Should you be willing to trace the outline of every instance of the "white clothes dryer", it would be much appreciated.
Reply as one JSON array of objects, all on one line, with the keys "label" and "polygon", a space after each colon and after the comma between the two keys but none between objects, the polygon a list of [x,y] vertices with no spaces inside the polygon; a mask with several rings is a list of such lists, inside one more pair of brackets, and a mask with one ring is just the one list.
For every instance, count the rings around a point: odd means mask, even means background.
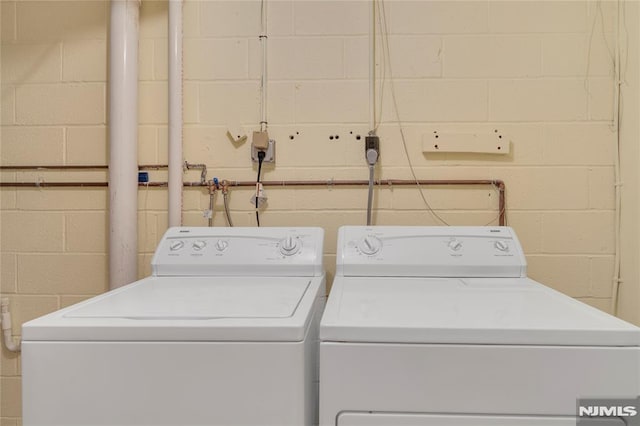
[{"label": "white clothes dryer", "polygon": [[22,367],[23,371],[23,422],[25,426],[161,425],[182,426],[210,425],[293,426],[317,424],[318,376],[318,327],[325,300],[325,277],[322,260],[324,232],[319,228],[172,228],[163,236],[152,261],[152,276],[29,322],[23,325]]},{"label": "white clothes dryer", "polygon": [[[343,227],[339,230],[336,275],[320,327],[320,426],[576,426],[579,398],[636,398],[640,393],[640,329],[527,278],[525,257],[514,231],[507,227]],[[626,420],[622,416],[597,419],[599,425],[623,425]],[[581,425],[597,420],[583,418]]]}]

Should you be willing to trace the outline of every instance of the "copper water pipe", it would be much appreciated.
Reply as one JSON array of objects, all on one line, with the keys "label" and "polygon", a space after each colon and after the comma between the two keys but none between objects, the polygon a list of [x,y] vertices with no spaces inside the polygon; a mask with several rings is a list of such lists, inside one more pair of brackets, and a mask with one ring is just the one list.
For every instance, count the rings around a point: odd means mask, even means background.
[{"label": "copper water pipe", "polygon": [[[498,179],[486,180],[416,180],[383,179],[375,181],[375,185],[382,186],[391,186],[395,185],[402,186],[423,185],[427,186],[468,185],[491,185],[497,188],[499,195],[499,226],[506,226],[506,200],[505,193],[506,187],[504,181]],[[286,181],[263,181],[263,186],[364,186],[368,186],[369,182],[365,180],[288,180]],[[250,181],[226,181],[226,184],[231,187],[254,187],[256,182]]]},{"label": "copper water pipe", "polygon": [[0,182],[0,187],[32,188],[59,187],[109,187],[108,182],[50,182],[43,181],[39,182]]},{"label": "copper water pipe", "polygon": [[[33,170],[31,171],[50,170],[108,170],[109,166],[107,165],[27,165],[13,166],[10,165],[6,166],[0,166],[0,170],[4,170],[9,171],[13,170],[18,171],[26,171]],[[147,165],[140,165],[137,167],[141,170],[155,170],[167,168],[169,167],[167,165],[159,164],[151,164]]]},{"label": "copper water pipe", "polygon": [[[457,186],[472,185],[491,185],[497,188],[499,195],[499,226],[506,225],[505,216],[506,199],[505,195],[506,187],[504,182],[498,179],[476,180],[417,180],[383,179],[375,181],[376,186],[410,186],[414,185],[437,186],[444,186],[453,185]],[[368,186],[368,180],[334,180],[297,180],[263,181],[263,186],[280,187],[303,186]],[[108,182],[0,182],[0,187],[34,187],[38,188],[53,187],[108,187]],[[221,185],[228,187],[255,187],[255,181],[236,181],[222,180]],[[139,183],[139,187],[166,187],[168,182],[149,182],[147,183]],[[209,183],[193,182],[184,182],[183,187],[208,187]]]}]

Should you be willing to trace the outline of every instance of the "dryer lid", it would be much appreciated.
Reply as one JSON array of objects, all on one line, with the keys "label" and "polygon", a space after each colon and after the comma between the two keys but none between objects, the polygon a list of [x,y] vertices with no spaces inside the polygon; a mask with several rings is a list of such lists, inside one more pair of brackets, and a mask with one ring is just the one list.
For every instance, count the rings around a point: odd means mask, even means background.
[{"label": "dryer lid", "polygon": [[291,277],[151,277],[27,323],[23,327],[23,340],[173,340],[178,341],[201,340],[255,340],[259,341],[290,340],[302,340],[305,325],[314,300],[321,278]]},{"label": "dryer lid", "polygon": [[334,283],[321,325],[320,338],[325,341],[397,343],[545,345],[573,346],[640,346],[640,329],[632,325],[526,278],[481,279],[395,278],[349,278],[339,277]]}]

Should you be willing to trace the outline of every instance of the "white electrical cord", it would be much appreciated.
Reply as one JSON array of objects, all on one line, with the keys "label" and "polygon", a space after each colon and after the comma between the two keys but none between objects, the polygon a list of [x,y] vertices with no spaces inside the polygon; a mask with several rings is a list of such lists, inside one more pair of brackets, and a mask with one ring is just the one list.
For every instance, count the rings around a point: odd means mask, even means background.
[{"label": "white electrical cord", "polygon": [[[504,226],[508,226],[508,224],[506,212],[506,202],[505,202],[504,206],[501,210],[499,206],[496,216],[482,226],[492,226],[499,225],[500,223],[500,216],[504,214]],[[498,200],[500,196],[500,192],[496,184],[492,184],[493,189],[495,193],[498,196],[496,197]]]},{"label": "white electrical cord", "polygon": [[0,301],[1,323],[4,339],[4,343],[6,348],[11,352],[21,352],[21,343],[19,338],[14,338],[12,334],[12,326],[11,315],[9,309],[9,299],[3,297]]},{"label": "white electrical cord", "polygon": [[613,125],[616,136],[614,144],[614,176],[615,182],[614,231],[614,273],[612,278],[611,311],[613,315],[617,315],[619,295],[619,288],[621,281],[621,212],[622,196],[621,192],[622,188],[620,165],[620,136],[621,94],[622,76],[620,58],[620,26],[622,10],[620,6],[620,0],[616,1],[616,37],[614,67],[614,106]]},{"label": "white electrical cord", "polygon": [[381,28],[383,44],[383,61],[385,64],[385,76],[388,71],[395,116],[401,137],[403,148],[413,179],[416,183],[420,195],[427,209],[433,217],[443,224],[449,226],[451,225],[433,210],[424,194],[416,174],[409,155],[403,127],[400,117],[396,94],[391,62],[391,57],[389,45],[388,29],[386,15],[385,0],[375,0],[380,3],[379,24]]},{"label": "white electrical cord", "polygon": [[585,89],[589,95],[589,89],[590,63],[593,39],[597,22],[600,20],[601,30],[609,56],[613,65],[613,103],[612,107],[613,113],[610,127],[611,131],[615,133],[613,166],[614,170],[614,267],[611,290],[610,310],[613,315],[617,315],[619,296],[619,287],[621,283],[621,228],[622,186],[620,164],[620,120],[622,116],[622,111],[623,102],[621,88],[624,80],[621,59],[621,22],[625,27],[625,68],[627,64],[628,49],[627,45],[628,35],[625,16],[624,2],[616,1],[615,32],[614,36],[615,40],[613,52],[606,37],[605,20],[602,8],[602,1],[598,0],[595,4],[595,8],[588,43],[587,60],[584,83]]}]

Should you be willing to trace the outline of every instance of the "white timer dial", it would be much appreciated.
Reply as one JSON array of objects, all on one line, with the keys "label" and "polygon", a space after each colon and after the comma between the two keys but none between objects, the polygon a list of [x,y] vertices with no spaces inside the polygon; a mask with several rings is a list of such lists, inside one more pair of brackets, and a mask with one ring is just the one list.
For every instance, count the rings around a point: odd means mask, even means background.
[{"label": "white timer dial", "polygon": [[360,240],[358,244],[358,249],[363,253],[367,255],[373,255],[379,252],[382,246],[382,241],[378,238],[374,236],[366,236]]},{"label": "white timer dial", "polygon": [[301,245],[300,241],[297,237],[289,236],[281,240],[279,245],[280,251],[283,255],[288,256],[294,255],[300,251]]}]

